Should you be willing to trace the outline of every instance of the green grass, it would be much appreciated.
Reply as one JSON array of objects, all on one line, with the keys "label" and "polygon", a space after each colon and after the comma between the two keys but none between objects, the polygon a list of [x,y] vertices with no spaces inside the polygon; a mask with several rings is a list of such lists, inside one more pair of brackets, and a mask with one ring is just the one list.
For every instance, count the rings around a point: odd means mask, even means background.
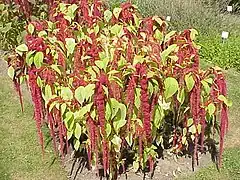
[{"label": "green grass", "polygon": [[60,180],[67,179],[65,172],[62,168],[59,160],[55,159],[54,153],[52,149],[51,144],[46,148],[44,157],[42,157],[41,148],[38,143],[38,139],[35,126],[35,123],[33,119],[33,110],[31,105],[26,99],[25,104],[25,109],[23,113],[21,111],[17,96],[13,89],[12,85],[11,80],[3,75],[4,76],[0,76],[0,138],[1,136],[0,145],[0,180]]},{"label": "green grass", "polygon": [[201,46],[200,52],[201,58],[205,61],[213,63],[225,69],[234,68],[240,71],[240,36],[234,36],[230,34],[230,35],[229,39],[224,42],[223,43],[219,32],[219,34],[215,35],[207,36],[200,35],[198,38],[198,42]]},{"label": "green grass", "polygon": [[217,171],[215,166],[213,165],[202,169],[197,172],[196,175],[185,177],[180,178],[182,179],[201,180],[239,180],[240,178],[240,161],[239,163],[240,155],[240,148],[234,147],[236,148],[231,148],[226,150],[223,155],[223,166],[220,171],[220,172]]}]

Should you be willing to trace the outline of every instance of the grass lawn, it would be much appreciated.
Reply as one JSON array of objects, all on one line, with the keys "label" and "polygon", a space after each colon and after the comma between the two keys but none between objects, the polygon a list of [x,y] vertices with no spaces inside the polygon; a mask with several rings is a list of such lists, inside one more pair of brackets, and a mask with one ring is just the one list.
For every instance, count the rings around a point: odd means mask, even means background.
[{"label": "grass lawn", "polygon": [[240,178],[240,138],[239,140],[240,128],[239,114],[240,106],[240,88],[239,90],[240,84],[240,73],[235,71],[231,69],[227,71],[228,86],[229,94],[230,97],[233,101],[233,105],[230,110],[230,126],[229,131],[226,138],[225,145],[225,151],[223,155],[223,166],[219,173],[214,165],[210,165],[209,167],[205,168],[202,169],[195,174],[191,176],[185,177],[181,177],[180,179],[203,180],[239,180]]},{"label": "grass lawn", "polygon": [[[17,95],[14,90],[10,79],[6,75],[2,67],[0,67],[0,127],[0,138],[1,136],[0,145],[0,180],[63,180],[67,179],[65,172],[62,168],[58,160],[56,160],[50,142],[45,151],[45,155],[46,156],[42,157],[41,148],[38,143],[38,139],[35,126],[35,123],[33,119],[33,110],[30,101],[25,100],[25,109],[22,114]],[[0,66],[3,66],[1,61]]]}]

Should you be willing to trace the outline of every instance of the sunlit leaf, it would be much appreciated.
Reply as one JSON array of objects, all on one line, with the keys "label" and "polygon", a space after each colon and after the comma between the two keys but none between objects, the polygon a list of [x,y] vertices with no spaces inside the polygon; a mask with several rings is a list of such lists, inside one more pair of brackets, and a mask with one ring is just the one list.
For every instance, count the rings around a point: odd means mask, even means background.
[{"label": "sunlit leaf", "polygon": [[173,96],[177,91],[179,86],[177,81],[176,79],[172,77],[169,77],[165,79],[164,84],[165,89],[164,94],[166,99],[167,99]]}]

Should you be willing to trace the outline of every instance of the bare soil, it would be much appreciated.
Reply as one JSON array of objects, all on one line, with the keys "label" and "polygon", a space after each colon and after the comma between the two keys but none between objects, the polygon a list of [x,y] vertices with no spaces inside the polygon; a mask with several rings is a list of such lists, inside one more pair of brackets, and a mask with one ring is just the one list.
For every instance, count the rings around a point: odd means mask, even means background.
[{"label": "bare soil", "polygon": [[[211,160],[211,155],[208,153],[204,154],[199,154],[199,166],[195,165],[195,170],[193,173],[192,168],[192,159],[189,157],[178,157],[175,155],[165,154],[164,159],[158,159],[152,179],[155,180],[170,180],[175,179],[181,176],[189,175],[196,172],[200,169],[208,166],[212,163]],[[69,154],[66,158],[65,156],[64,167],[68,173],[68,176],[69,180],[87,180],[100,179],[104,180],[107,178],[103,178],[97,177],[96,172],[95,170],[90,171],[86,168],[86,164],[83,163],[82,159],[78,159],[74,164],[75,159],[71,158]],[[150,178],[149,174],[145,174],[145,178],[143,173],[137,172],[139,173],[135,173],[132,168],[128,168],[130,169],[127,169],[127,173],[119,176],[118,180],[126,180],[124,179],[133,180],[150,179]]]}]

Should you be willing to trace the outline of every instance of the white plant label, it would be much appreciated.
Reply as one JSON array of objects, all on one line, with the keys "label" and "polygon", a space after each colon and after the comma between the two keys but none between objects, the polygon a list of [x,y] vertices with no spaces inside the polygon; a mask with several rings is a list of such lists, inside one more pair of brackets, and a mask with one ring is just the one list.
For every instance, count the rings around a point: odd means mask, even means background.
[{"label": "white plant label", "polygon": [[227,10],[228,12],[232,12],[233,11],[233,7],[231,6],[227,6]]},{"label": "white plant label", "polygon": [[223,31],[222,33],[222,37],[223,39],[227,39],[229,36],[229,32]]},{"label": "white plant label", "polygon": [[165,20],[170,22],[171,20],[171,16],[167,16],[166,18],[167,19]]}]

